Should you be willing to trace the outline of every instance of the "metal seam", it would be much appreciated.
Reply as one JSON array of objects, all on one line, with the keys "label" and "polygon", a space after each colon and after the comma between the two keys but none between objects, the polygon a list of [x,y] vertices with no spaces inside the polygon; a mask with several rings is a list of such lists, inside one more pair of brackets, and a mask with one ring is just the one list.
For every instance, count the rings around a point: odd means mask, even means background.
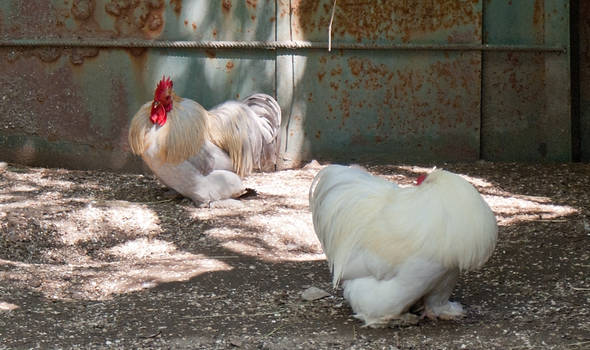
[{"label": "metal seam", "polygon": [[[203,49],[257,49],[268,50],[285,49],[289,50],[312,49],[328,49],[328,42],[296,41],[181,41],[159,40],[89,40],[55,39],[43,38],[45,39],[22,39],[0,40],[0,47],[86,47],[109,48],[173,48],[186,49],[190,48]],[[333,42],[331,46],[335,49],[348,50],[359,50],[442,51],[527,51],[548,52],[567,53],[567,47],[559,46],[535,45],[503,45],[481,44],[389,44],[367,43],[353,43]]]}]

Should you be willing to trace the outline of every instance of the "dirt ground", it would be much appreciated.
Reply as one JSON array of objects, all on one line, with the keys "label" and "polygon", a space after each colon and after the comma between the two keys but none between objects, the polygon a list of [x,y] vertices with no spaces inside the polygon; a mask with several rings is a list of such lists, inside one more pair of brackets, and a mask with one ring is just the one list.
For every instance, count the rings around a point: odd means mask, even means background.
[{"label": "dirt ground", "polygon": [[[464,304],[468,315],[459,321],[421,321],[418,325],[377,329],[363,329],[342,297],[341,290],[332,290],[328,268],[313,230],[307,200],[309,185],[320,167],[316,162],[302,169],[252,175],[246,179],[247,185],[257,190],[259,195],[243,200],[237,208],[198,208],[186,199],[171,197],[153,176],[23,167],[11,163],[0,168],[0,349],[41,348],[288,349],[590,349],[590,164],[516,164],[480,162],[465,164],[435,164],[440,167],[462,174],[478,188],[497,215],[500,228],[498,245],[492,258],[481,270],[462,275],[452,298]],[[411,184],[424,167],[404,165],[367,166],[374,173],[402,184]],[[327,291],[328,296],[308,302],[301,293],[311,286]]]}]

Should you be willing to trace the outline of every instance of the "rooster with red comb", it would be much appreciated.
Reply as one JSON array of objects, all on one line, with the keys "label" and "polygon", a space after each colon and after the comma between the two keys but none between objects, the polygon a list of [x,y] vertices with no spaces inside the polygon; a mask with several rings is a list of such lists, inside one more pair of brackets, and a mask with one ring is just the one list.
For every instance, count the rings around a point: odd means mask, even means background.
[{"label": "rooster with red comb", "polygon": [[177,96],[173,90],[173,81],[169,78],[164,77],[157,85],[153,100],[144,104],[134,116],[129,129],[129,143],[133,153],[141,156],[147,165],[163,183],[182,195],[191,199],[198,205],[207,205],[213,202],[240,197],[247,192],[242,183],[242,178],[256,169],[263,170],[275,169],[280,142],[279,135],[281,120],[281,110],[274,98],[265,94],[254,94],[241,101],[228,101],[208,110],[195,101]]}]

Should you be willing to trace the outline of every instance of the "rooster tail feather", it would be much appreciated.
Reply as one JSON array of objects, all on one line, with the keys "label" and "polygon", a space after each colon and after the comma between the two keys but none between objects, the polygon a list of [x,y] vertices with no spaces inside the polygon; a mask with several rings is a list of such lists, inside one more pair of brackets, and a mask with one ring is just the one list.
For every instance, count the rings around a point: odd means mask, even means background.
[{"label": "rooster tail feather", "polygon": [[278,136],[280,128],[281,112],[278,103],[270,96],[263,94],[255,94],[242,101],[228,101],[211,109],[209,113],[210,122],[209,135],[212,142],[229,154],[235,171],[240,177],[247,175],[255,168],[262,169],[275,165],[279,148]]},{"label": "rooster tail feather", "polygon": [[209,129],[209,137],[212,142],[220,148],[227,152],[231,160],[233,167],[233,171],[242,177],[251,172],[254,165],[254,162],[252,158],[253,150],[252,150],[255,140],[251,140],[249,129],[251,122],[247,114],[246,106],[236,101],[228,101],[214,108],[209,111],[210,128]]},{"label": "rooster tail feather", "polygon": [[281,110],[279,105],[275,99],[267,94],[258,93],[247,97],[242,101],[253,111],[257,118],[258,123],[262,136],[262,149],[260,154],[256,155],[258,158],[258,168],[263,171],[267,171],[276,170],[276,166],[280,149],[280,137],[281,115]]}]

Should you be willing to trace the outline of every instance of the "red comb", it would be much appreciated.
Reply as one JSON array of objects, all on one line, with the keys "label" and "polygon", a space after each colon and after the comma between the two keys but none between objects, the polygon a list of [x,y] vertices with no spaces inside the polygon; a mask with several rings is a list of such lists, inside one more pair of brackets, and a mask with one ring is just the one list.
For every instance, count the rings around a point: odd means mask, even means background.
[{"label": "red comb", "polygon": [[166,93],[173,88],[173,84],[172,80],[168,77],[163,76],[161,80],[158,84],[155,91],[154,97],[157,101],[158,100],[163,96],[161,95]]}]

